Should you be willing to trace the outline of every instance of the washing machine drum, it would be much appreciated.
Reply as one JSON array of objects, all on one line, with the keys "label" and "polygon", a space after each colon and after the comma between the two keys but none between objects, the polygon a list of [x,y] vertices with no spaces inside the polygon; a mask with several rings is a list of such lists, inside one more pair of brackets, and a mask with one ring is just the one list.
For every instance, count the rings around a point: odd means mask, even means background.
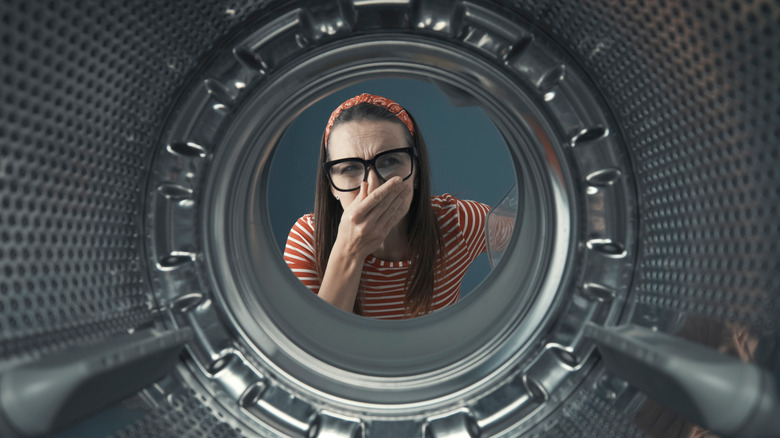
[{"label": "washing machine drum", "polygon": [[[0,15],[0,431],[3,436],[43,436],[71,426],[71,432],[133,436],[484,437],[701,436],[708,429],[721,434],[762,436],[758,418],[777,401],[780,265],[780,3],[771,1],[499,1],[495,0],[121,1],[58,2],[1,0]],[[283,135],[302,111],[338,90],[378,77],[434,83],[456,105],[484,110],[504,138],[517,185],[488,215],[487,236],[495,270],[471,293],[451,308],[416,319],[384,321],[338,312],[307,291],[285,265],[269,224],[274,155]],[[449,145],[452,156],[477,156],[485,145]],[[316,165],[313,145],[298,145],[293,154]]]}]

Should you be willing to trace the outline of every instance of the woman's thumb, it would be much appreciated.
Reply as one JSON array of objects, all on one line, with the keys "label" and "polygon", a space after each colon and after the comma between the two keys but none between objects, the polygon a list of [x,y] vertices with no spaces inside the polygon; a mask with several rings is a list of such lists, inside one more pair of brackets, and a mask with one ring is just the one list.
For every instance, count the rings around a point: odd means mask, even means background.
[{"label": "woman's thumb", "polygon": [[360,186],[359,192],[357,198],[358,200],[362,200],[366,198],[368,194],[368,183],[365,181],[363,181]]}]

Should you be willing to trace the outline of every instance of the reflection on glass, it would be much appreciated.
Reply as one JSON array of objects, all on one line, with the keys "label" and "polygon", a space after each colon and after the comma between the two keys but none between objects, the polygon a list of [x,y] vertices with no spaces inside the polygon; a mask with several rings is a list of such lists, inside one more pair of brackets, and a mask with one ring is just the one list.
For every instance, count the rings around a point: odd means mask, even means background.
[{"label": "reflection on glass", "polygon": [[[361,95],[347,101],[334,111],[322,137],[316,181],[311,183],[316,189],[314,213],[306,213],[287,224],[288,235],[284,245],[285,261],[302,283],[324,300],[343,310],[366,316],[387,319],[400,319],[422,315],[447,307],[459,301],[464,278],[475,260],[486,264],[486,217],[489,205],[448,194],[432,196],[432,182],[428,150],[419,125],[406,108],[378,95]],[[507,188],[506,180],[513,181],[511,161],[504,159],[503,164],[495,166],[499,173],[508,163],[510,171],[496,179]],[[446,145],[453,153],[475,145]],[[458,159],[468,162],[472,157],[467,153]],[[503,193],[502,186],[496,186],[494,192]]]},{"label": "reflection on glass", "polygon": [[505,252],[516,223],[516,219],[521,213],[519,209],[520,201],[520,193],[516,184],[514,185],[494,208],[490,210],[487,216],[487,251],[491,267],[494,268],[499,263]]}]

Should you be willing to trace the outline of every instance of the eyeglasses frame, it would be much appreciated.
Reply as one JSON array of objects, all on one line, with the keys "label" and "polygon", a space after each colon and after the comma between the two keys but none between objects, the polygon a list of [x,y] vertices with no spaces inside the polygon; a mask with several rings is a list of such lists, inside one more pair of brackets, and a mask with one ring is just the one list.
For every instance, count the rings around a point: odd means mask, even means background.
[{"label": "eyeglasses frame", "polygon": [[368,179],[369,167],[373,168],[378,177],[384,182],[386,181],[379,173],[375,167],[375,163],[377,159],[385,155],[392,153],[404,152],[408,153],[411,159],[411,167],[410,174],[403,179],[404,182],[412,176],[414,172],[417,155],[416,149],[410,145],[408,147],[393,149],[381,152],[370,159],[366,160],[356,157],[347,158],[336,160],[326,162],[322,164],[325,174],[331,186],[336,190],[342,192],[349,192],[359,190],[360,186],[347,190],[336,187],[332,180],[330,173],[330,169],[334,166],[341,163],[349,161],[357,161],[362,162],[365,170],[363,181],[364,182]]}]

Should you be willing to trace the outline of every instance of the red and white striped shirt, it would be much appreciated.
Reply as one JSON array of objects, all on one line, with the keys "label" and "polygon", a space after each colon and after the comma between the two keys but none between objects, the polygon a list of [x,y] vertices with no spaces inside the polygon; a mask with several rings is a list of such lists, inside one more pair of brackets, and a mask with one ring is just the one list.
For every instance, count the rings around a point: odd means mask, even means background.
[{"label": "red and white striped shirt", "polygon": [[[477,256],[486,251],[485,224],[488,206],[474,201],[460,200],[448,194],[430,198],[442,233],[447,265],[447,276],[436,276],[434,280],[434,292],[431,311],[435,311],[455,303],[460,297],[460,288],[467,269]],[[369,255],[365,260],[362,272],[360,294],[364,316],[386,319],[402,319],[405,313],[406,280],[410,266],[410,261],[385,261]],[[310,290],[317,293],[321,283],[316,273],[313,214],[308,214],[298,219],[289,234],[283,258],[295,274]]]}]

